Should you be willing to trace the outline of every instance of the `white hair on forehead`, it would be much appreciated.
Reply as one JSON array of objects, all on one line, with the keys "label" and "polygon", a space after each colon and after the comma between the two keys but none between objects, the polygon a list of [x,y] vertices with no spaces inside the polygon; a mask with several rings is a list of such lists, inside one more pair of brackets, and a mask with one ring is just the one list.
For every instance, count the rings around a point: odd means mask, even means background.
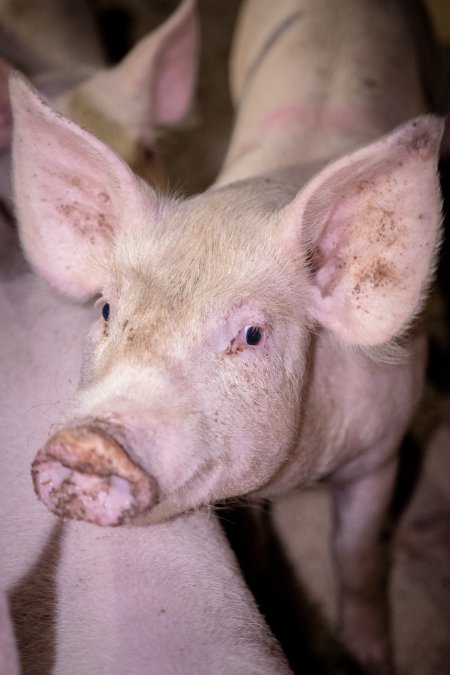
[{"label": "white hair on forehead", "polygon": [[276,214],[270,209],[261,207],[257,198],[252,198],[239,188],[208,192],[200,196],[182,201],[178,199],[157,198],[149,210],[147,222],[141,222],[118,236],[112,261],[112,273],[127,290],[140,288],[145,294],[150,287],[162,302],[187,303],[194,308],[202,304],[240,302],[256,297],[275,311],[282,314],[292,290],[299,287],[298,269],[286,259],[276,241]]}]

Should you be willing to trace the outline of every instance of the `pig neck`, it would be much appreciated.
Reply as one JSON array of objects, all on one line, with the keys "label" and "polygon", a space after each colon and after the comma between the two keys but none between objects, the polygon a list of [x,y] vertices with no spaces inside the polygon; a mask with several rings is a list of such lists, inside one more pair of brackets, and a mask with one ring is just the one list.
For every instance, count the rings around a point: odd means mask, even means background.
[{"label": "pig neck", "polygon": [[[425,108],[410,37],[403,24],[400,10],[394,2],[343,0],[279,0],[280,6],[275,25],[268,6],[267,13],[271,25],[261,27],[251,54],[243,44],[245,25],[238,36],[235,51],[236,80],[241,77],[235,86],[239,100],[236,123],[229,150],[217,184],[222,185],[298,163],[324,163],[380,136],[405,120],[421,114]],[[249,6],[249,10],[264,12],[263,1]],[[249,15],[248,19],[252,24],[261,17]]]}]

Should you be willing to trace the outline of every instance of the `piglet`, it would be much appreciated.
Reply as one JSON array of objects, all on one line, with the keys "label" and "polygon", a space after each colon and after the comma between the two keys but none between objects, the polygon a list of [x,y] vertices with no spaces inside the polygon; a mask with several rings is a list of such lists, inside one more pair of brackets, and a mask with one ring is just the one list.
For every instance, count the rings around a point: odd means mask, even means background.
[{"label": "piglet", "polygon": [[228,156],[218,181],[206,193],[184,200],[162,197],[140,181],[116,155],[91,135],[57,114],[18,77],[12,83],[15,123],[14,162],[16,200],[23,248],[35,271],[62,293],[79,300],[99,295],[99,317],[87,335],[80,386],[58,428],[37,453],[32,469],[36,493],[53,513],[102,525],[157,523],[208,503],[243,495],[269,497],[328,478],[335,511],[334,549],[339,582],[341,631],[347,647],[364,668],[387,673],[390,660],[385,589],[387,551],[384,536],[384,517],[392,495],[398,447],[420,395],[425,359],[425,340],[413,323],[426,297],[440,237],[441,207],[436,169],[442,125],[438,118],[420,115],[424,106],[410,45],[395,4],[289,0],[274,2],[245,2],[235,50],[244,34],[251,53],[238,59],[245,74],[237,91],[239,109]]}]

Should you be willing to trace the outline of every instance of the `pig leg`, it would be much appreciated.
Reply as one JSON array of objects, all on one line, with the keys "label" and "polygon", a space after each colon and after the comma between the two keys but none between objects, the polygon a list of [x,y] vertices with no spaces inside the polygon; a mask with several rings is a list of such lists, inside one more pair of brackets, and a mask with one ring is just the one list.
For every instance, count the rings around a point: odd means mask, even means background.
[{"label": "pig leg", "polygon": [[335,522],[333,538],[333,546],[340,587],[339,592],[339,622],[343,640],[357,661],[371,673],[390,673],[390,647],[388,634],[386,581],[388,564],[388,539],[386,529],[387,514],[392,497],[397,467],[397,459],[391,460],[372,473],[351,481],[335,480],[332,485],[332,496]]}]

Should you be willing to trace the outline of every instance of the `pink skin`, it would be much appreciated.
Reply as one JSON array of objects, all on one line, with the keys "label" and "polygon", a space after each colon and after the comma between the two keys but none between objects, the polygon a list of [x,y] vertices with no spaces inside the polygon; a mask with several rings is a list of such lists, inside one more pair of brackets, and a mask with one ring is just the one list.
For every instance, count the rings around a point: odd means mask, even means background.
[{"label": "pink skin", "polygon": [[[88,675],[93,672],[117,675],[132,673],[139,675],[166,673],[197,673],[201,675],[238,675],[244,672],[253,675],[286,675],[291,672],[277,644],[269,632],[241,576],[234,556],[216,518],[200,511],[156,526],[144,528],[95,528],[80,522],[70,522],[64,541],[58,579],[59,597],[57,639],[59,646],[54,671],[74,675]],[[102,582],[98,580],[100,569]]]},{"label": "pink skin", "polygon": [[[279,128],[284,131],[291,126],[295,128],[297,127],[310,126],[317,115],[319,111],[317,108],[306,105],[287,105],[276,109],[270,113],[261,121],[256,130],[255,135],[255,144],[262,133],[271,132]],[[354,106],[350,106],[346,107],[342,106],[327,111],[326,119],[321,120],[321,124],[332,128],[337,132],[350,129],[354,130],[356,126],[366,127],[370,118],[370,108],[367,107],[359,109]]]},{"label": "pink skin", "polygon": [[[268,497],[327,477],[331,481],[336,512],[335,550],[340,583],[342,633],[356,658],[367,667],[387,671],[389,663],[385,599],[379,593],[384,578],[385,552],[381,544],[383,517],[391,495],[398,447],[420,394],[425,358],[424,340],[415,331],[407,332],[424,300],[440,236],[440,200],[436,168],[442,124],[434,117],[422,116],[355,150],[362,139],[342,137],[340,129],[327,130],[334,140],[325,157],[336,160],[323,167],[322,145],[313,154],[310,145],[303,164],[282,168],[303,154],[288,130],[261,138],[260,164],[241,139],[249,134],[248,96],[241,107],[225,171],[208,192],[187,200],[163,199],[139,181],[120,160],[96,139],[50,110],[22,81],[16,79],[13,84],[16,137],[14,147],[16,193],[23,248],[35,270],[59,291],[79,300],[99,293],[107,319],[99,317],[87,337],[81,384],[61,423],[62,427],[97,428],[99,447],[103,432],[110,435],[138,470],[150,475],[159,500],[134,518],[136,524],[158,522],[210,502],[247,493]],[[390,129],[391,116],[383,108],[370,132],[366,141]],[[392,114],[395,120],[420,107],[415,101]],[[261,330],[261,341],[247,342],[247,326]],[[40,450],[40,458],[50,455],[55,436]],[[63,446],[60,462],[64,467],[73,447]],[[281,105],[266,98],[266,115]],[[97,504],[88,519],[100,522]],[[352,50],[346,62],[356,64]],[[311,138],[320,138],[320,124]],[[298,90],[289,82],[288,93]],[[344,94],[335,86],[338,100]]]}]

